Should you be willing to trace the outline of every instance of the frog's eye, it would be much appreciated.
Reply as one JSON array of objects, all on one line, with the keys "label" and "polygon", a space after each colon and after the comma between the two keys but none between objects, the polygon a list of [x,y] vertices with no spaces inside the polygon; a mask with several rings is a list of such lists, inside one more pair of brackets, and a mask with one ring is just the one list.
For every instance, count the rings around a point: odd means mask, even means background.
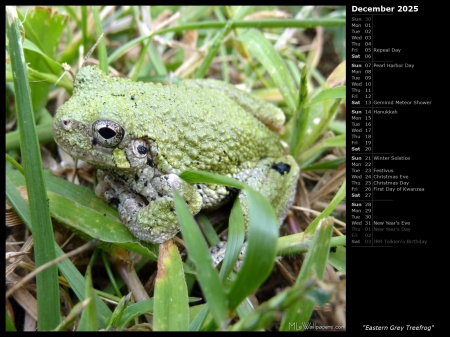
[{"label": "frog's eye", "polygon": [[93,135],[94,139],[99,145],[110,148],[115,147],[122,141],[124,135],[124,131],[122,127],[118,123],[108,120],[97,120],[92,126]]}]

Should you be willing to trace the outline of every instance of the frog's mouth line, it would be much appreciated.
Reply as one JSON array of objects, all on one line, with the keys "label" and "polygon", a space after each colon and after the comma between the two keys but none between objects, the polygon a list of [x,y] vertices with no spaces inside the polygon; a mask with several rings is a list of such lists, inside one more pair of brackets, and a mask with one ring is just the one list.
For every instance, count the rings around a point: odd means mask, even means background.
[{"label": "frog's mouth line", "polygon": [[[64,137],[54,137],[55,141],[60,149],[62,150],[74,159],[81,160],[90,164],[96,167],[100,167],[109,168],[114,167],[114,163],[112,160],[112,155],[113,149],[109,149],[102,147],[99,145],[92,145],[92,137],[89,137],[86,142],[88,146],[80,146],[81,142],[74,144],[71,141]],[[55,136],[58,133],[54,132]]]}]

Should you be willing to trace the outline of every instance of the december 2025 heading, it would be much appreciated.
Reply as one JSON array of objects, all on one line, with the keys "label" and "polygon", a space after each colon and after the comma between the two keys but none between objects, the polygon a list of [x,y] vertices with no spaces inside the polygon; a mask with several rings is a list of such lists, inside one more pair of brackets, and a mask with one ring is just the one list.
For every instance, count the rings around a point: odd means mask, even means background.
[{"label": "december 2025 heading", "polygon": [[384,6],[380,5],[382,6],[352,6],[352,12],[355,13],[392,13],[397,12],[395,13],[410,12],[418,12],[419,10],[419,6],[415,5],[406,5],[388,6]]}]

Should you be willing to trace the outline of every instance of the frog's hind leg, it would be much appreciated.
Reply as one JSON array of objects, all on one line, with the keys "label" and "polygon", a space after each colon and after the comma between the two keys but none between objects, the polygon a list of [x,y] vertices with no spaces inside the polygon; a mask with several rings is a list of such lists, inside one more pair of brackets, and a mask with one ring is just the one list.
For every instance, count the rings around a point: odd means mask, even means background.
[{"label": "frog's hind leg", "polygon": [[[234,177],[239,180],[244,182],[265,196],[273,206],[277,215],[280,225],[281,225],[294,201],[300,171],[298,165],[293,157],[287,155],[275,159],[265,158],[261,159],[257,166],[251,169],[246,169],[235,175]],[[244,216],[248,211],[248,209],[245,192],[241,191],[240,199],[243,204]]]},{"label": "frog's hind leg", "polygon": [[198,192],[201,197],[202,197],[203,203],[202,209],[208,210],[212,210],[216,209],[225,204],[231,199],[235,197],[238,193],[237,189],[226,186],[207,184],[196,184],[194,185]]},{"label": "frog's hind leg", "polygon": [[277,181],[275,189],[267,185],[263,185],[261,192],[262,194],[267,196],[274,207],[279,220],[279,224],[281,225],[288,213],[295,200],[297,188],[297,184],[300,174],[300,169],[296,161],[292,156],[289,155],[278,158],[272,164],[270,168],[269,175],[270,176],[269,180]]},{"label": "frog's hind leg", "polygon": [[[265,158],[260,161],[256,167],[242,170],[232,177],[244,182],[258,191],[266,197],[273,206],[278,217],[279,226],[281,225],[286,217],[288,212],[294,201],[300,170],[294,158],[290,156],[283,156],[275,160],[267,158]],[[214,264],[217,265],[223,260],[226,249],[226,242],[220,242],[218,245],[211,248],[211,252]],[[241,202],[245,225],[248,226],[249,220],[249,209],[247,196],[244,190],[240,190],[239,197]],[[245,241],[234,269],[239,270],[242,264],[246,249],[246,243]]]}]

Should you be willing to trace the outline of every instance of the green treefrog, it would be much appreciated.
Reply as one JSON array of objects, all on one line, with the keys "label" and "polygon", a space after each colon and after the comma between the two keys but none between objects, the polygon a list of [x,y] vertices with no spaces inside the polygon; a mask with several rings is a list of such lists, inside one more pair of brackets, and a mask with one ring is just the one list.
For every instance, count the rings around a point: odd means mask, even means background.
[{"label": "green treefrog", "polygon": [[175,211],[173,189],[178,190],[193,216],[203,209],[211,209],[219,207],[234,197],[238,191],[224,186],[207,184],[189,184],[178,176],[186,169],[206,171],[228,176],[248,184],[268,198],[282,223],[293,202],[300,170],[293,157],[286,154],[278,133],[271,131],[283,128],[284,114],[280,109],[224,82],[213,80],[186,80],[178,84],[165,85],[139,82],[134,82],[128,79],[107,76],[97,67],[87,66],[80,69],[76,75],[72,97],[57,109],[53,124],[53,132],[56,143],[71,156],[89,163],[98,169],[97,194],[116,206],[123,223],[135,237],[148,242],[161,243],[175,236],[180,230]]}]

